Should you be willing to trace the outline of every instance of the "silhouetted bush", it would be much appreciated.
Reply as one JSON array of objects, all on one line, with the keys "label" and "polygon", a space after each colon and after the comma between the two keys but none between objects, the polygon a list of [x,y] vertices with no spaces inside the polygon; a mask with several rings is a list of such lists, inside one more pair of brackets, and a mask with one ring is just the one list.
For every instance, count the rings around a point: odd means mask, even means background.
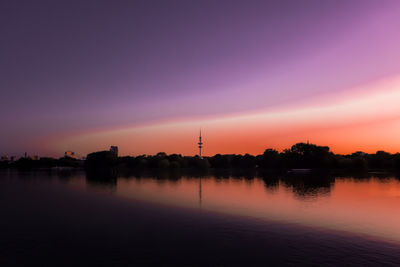
[{"label": "silhouetted bush", "polygon": [[257,157],[256,162],[257,160],[257,165],[261,168],[269,169],[274,168],[279,168],[280,166],[280,162],[281,158],[279,152],[276,150],[272,149],[268,148],[270,149],[266,149],[262,155],[258,156]]},{"label": "silhouetted bush", "polygon": [[333,163],[333,159],[334,155],[329,151],[329,147],[325,146],[319,146],[312,144],[301,143],[297,143],[290,148],[285,150],[281,153],[281,157],[283,165],[287,168],[327,168],[331,167]]},{"label": "silhouetted bush", "polygon": [[367,162],[364,158],[358,157],[351,159],[351,161],[350,170],[355,171],[366,171],[368,168]]},{"label": "silhouetted bush", "polygon": [[235,155],[225,155],[217,154],[214,156],[209,158],[209,162],[210,162],[212,168],[230,168],[233,166],[231,165],[232,157]]}]

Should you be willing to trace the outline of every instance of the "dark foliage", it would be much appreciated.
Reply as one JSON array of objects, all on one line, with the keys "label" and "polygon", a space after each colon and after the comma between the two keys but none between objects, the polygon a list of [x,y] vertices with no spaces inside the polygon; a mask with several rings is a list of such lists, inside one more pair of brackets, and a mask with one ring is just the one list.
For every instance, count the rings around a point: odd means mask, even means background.
[{"label": "dark foliage", "polygon": [[66,167],[74,168],[79,167],[83,165],[83,161],[65,157],[57,159],[45,157],[36,160],[29,158],[21,158],[16,161],[11,162],[7,161],[0,162],[0,168],[14,168],[23,170],[48,168],[61,167],[65,168]]},{"label": "dark foliage", "polygon": [[[400,170],[400,153],[392,154],[382,151],[378,151],[374,154],[369,154],[362,152],[358,152],[348,155],[341,155],[335,154],[330,151],[329,147],[306,143],[298,143],[287,149],[282,152],[269,148],[265,150],[263,154],[255,156],[247,154],[243,155],[228,154],[226,155],[217,154],[211,157],[187,156],[183,156],[179,154],[174,154],[168,155],[163,152],[153,155],[128,156],[118,157],[113,153],[109,151],[103,151],[91,153],[87,156],[85,163],[85,169],[104,169],[117,168],[120,170],[128,170],[167,169],[175,170],[180,169],[196,169],[198,170],[211,168],[216,169],[251,169],[272,170],[305,169],[336,169],[357,172],[376,169]],[[82,166],[83,162],[72,158],[65,157],[60,159],[44,158],[40,158],[40,160],[33,160],[29,158],[22,158],[14,162],[10,162],[4,161],[0,162],[0,168],[6,168],[10,167],[22,169],[59,167],[77,167]]]}]

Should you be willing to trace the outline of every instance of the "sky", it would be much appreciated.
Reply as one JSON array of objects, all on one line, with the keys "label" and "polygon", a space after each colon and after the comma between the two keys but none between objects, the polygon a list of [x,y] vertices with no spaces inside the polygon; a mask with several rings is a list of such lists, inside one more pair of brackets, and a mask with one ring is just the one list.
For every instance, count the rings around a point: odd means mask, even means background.
[{"label": "sky", "polygon": [[351,153],[357,151],[373,153],[381,149],[393,153],[400,151],[400,36],[400,1],[392,0],[375,1],[363,0],[322,1],[318,0],[236,1],[110,1],[41,1],[0,1],[0,155],[21,155],[62,156],[68,149],[82,156],[117,145],[121,155],[154,154],[161,151],[189,155],[198,154],[197,137],[202,128],[205,155],[235,153],[261,154],[266,148],[285,149],[297,142],[309,142],[329,146],[334,153]]}]

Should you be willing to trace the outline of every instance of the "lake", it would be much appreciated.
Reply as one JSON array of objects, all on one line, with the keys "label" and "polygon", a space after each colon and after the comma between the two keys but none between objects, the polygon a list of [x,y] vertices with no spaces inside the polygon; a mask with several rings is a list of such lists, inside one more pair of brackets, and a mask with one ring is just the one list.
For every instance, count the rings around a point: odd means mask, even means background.
[{"label": "lake", "polygon": [[400,266],[400,179],[390,174],[373,173],[365,177],[319,174],[284,175],[280,174],[259,174],[244,172],[218,172],[211,174],[147,173],[123,175],[116,177],[100,177],[80,171],[30,171],[0,170],[0,266],[147,266],[152,265],[175,266],[308,266],[312,265],[337,266]]}]

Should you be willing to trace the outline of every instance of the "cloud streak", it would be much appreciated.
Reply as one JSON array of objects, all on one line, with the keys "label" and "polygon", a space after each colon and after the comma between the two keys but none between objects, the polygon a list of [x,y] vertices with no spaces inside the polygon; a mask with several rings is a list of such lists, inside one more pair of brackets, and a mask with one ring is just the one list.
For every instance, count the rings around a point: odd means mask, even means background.
[{"label": "cloud streak", "polygon": [[280,149],[287,147],[295,142],[308,140],[330,146],[336,153],[349,153],[360,147],[368,152],[374,152],[379,149],[386,149],[391,152],[400,150],[400,144],[397,137],[400,132],[400,106],[397,102],[400,98],[400,76],[390,78],[373,82],[351,90],[340,99],[331,100],[327,97],[318,99],[313,103],[260,112],[237,115],[230,115],[155,123],[151,125],[118,128],[79,134],[66,138],[61,145],[58,141],[52,144],[54,150],[75,147],[86,147],[85,152],[103,148],[110,144],[120,145],[122,154],[138,154],[155,153],[161,151],[171,153],[196,154],[196,137],[199,126],[203,128],[205,143],[205,153],[210,155],[216,153],[260,153],[267,147],[274,147]]}]

